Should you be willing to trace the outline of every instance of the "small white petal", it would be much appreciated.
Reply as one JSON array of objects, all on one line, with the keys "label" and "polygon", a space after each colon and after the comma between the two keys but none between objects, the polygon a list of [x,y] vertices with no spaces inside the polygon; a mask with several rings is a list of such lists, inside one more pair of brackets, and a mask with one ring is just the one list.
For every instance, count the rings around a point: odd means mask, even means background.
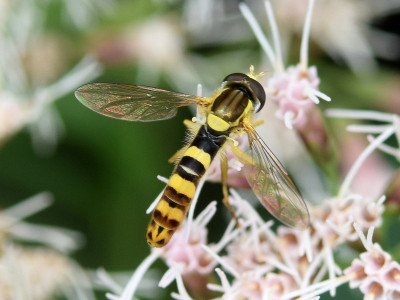
[{"label": "small white petal", "polygon": [[291,130],[293,129],[294,113],[291,111],[287,111],[286,113],[285,111],[284,118],[284,122],[286,127]]}]

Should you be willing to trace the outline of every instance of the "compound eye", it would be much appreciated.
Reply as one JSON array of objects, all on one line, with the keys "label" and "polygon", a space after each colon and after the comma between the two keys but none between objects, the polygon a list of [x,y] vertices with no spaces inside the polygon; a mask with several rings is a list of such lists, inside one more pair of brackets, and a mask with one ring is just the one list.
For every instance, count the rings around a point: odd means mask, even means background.
[{"label": "compound eye", "polygon": [[256,112],[258,112],[262,109],[264,105],[266,100],[266,96],[265,91],[263,87],[259,82],[254,79],[249,77],[248,79],[249,85],[251,89],[258,99],[260,103],[260,105],[257,110]]},{"label": "compound eye", "polygon": [[225,82],[229,81],[236,82],[246,81],[248,83],[249,87],[254,94],[254,95],[258,98],[253,100],[255,106],[256,112],[259,112],[263,107],[265,103],[266,99],[266,95],[264,89],[260,83],[254,79],[243,73],[232,73],[225,77],[223,81]]},{"label": "compound eye", "polygon": [[250,78],[245,74],[241,73],[233,73],[226,76],[223,81],[237,81],[235,82],[245,81],[243,80],[249,81]]}]

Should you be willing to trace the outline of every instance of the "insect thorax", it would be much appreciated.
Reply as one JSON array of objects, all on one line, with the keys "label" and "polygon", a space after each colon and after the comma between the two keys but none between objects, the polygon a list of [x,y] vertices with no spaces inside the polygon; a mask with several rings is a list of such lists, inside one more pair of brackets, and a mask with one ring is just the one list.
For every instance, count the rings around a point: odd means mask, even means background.
[{"label": "insect thorax", "polygon": [[212,105],[211,112],[218,117],[229,123],[235,123],[244,113],[249,103],[249,97],[247,92],[244,87],[238,86],[230,86],[222,91],[217,97]]}]

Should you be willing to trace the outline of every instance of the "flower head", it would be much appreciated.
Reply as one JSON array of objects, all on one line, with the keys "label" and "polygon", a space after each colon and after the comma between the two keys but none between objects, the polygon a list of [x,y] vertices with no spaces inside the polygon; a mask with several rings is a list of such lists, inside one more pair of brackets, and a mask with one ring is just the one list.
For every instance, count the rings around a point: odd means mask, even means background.
[{"label": "flower head", "polygon": [[318,96],[326,100],[330,99],[326,96],[318,91],[320,80],[318,76],[316,67],[311,67],[305,70],[299,65],[290,67],[282,73],[278,73],[269,80],[268,87],[272,94],[272,98],[278,105],[277,116],[284,121],[287,127],[290,128],[303,129],[307,124],[313,109],[314,105],[319,103]]},{"label": "flower head", "polygon": [[384,251],[379,244],[373,244],[372,239],[372,231],[371,229],[366,239],[357,226],[355,227],[363,242],[367,251],[360,254],[360,259],[356,259],[353,261],[351,266],[344,270],[344,274],[350,278],[350,287],[354,288],[358,287],[368,299],[397,299],[393,296],[400,291],[400,267],[399,263],[393,260],[390,254]]}]

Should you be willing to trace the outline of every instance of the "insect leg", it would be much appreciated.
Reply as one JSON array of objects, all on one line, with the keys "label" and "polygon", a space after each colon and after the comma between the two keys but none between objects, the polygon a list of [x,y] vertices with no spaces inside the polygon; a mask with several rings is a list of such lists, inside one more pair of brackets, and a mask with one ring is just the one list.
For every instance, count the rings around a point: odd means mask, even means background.
[{"label": "insect leg", "polygon": [[200,127],[200,125],[193,122],[189,120],[184,120],[183,122],[186,127],[187,127],[188,131],[187,135],[186,140],[187,145],[183,147],[179,150],[171,157],[168,160],[169,163],[178,163],[187,149],[188,149],[189,145],[196,135]]},{"label": "insect leg", "polygon": [[188,147],[188,145],[187,145],[183,147],[179,150],[171,157],[168,160],[169,163],[177,163],[183,155],[187,149]]},{"label": "insect leg", "polygon": [[234,143],[228,140],[228,145],[229,145],[231,150],[236,156],[240,162],[246,165],[254,165],[255,163],[251,156],[242,150],[238,147],[234,145]]},{"label": "insect leg", "polygon": [[[225,153],[225,152],[221,153],[220,152],[221,170],[221,179],[223,191],[223,202],[224,204],[227,208],[232,217],[235,221],[237,227],[241,227],[238,221],[238,218],[232,208],[229,202],[229,198],[227,182],[227,178],[228,166],[227,159]],[[222,149],[221,152],[223,151]]]},{"label": "insect leg", "polygon": [[258,120],[256,121],[251,124],[253,128],[254,127],[259,126],[264,124],[264,120]]}]

